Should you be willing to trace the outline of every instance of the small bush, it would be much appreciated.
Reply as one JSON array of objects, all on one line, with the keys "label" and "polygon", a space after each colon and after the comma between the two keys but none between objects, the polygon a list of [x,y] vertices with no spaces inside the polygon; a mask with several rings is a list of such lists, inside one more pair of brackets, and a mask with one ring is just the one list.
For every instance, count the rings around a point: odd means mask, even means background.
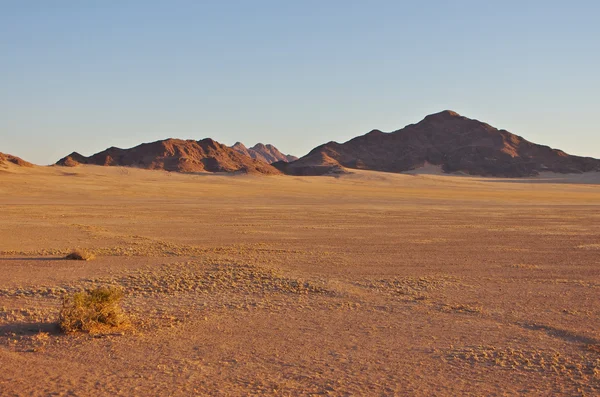
[{"label": "small bush", "polygon": [[95,259],[95,255],[92,253],[88,251],[84,250],[76,250],[66,256],[66,259],[71,260],[76,260],[89,261]]},{"label": "small bush", "polygon": [[66,333],[77,332],[100,333],[125,328],[130,325],[120,305],[123,297],[123,292],[116,288],[99,287],[95,289],[82,292],[75,293],[64,298],[62,308],[59,315],[59,325],[62,331]]}]

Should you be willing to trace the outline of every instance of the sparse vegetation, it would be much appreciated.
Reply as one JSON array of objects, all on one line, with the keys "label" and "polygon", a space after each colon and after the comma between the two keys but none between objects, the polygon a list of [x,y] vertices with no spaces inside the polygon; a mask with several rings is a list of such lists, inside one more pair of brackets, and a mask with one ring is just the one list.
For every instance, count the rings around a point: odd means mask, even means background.
[{"label": "sparse vegetation", "polygon": [[63,305],[59,315],[59,325],[62,331],[66,333],[78,332],[99,333],[112,330],[125,328],[130,324],[121,307],[121,302],[123,297],[123,293],[120,289],[114,288],[100,287],[82,292],[78,292],[64,298]]},{"label": "sparse vegetation", "polygon": [[65,259],[69,260],[73,260],[90,261],[95,259],[95,255],[93,253],[86,250],[76,250],[67,255]]},{"label": "sparse vegetation", "polygon": [[[451,395],[509,393],[552,395],[600,395],[600,338],[598,250],[576,247],[600,242],[600,215],[593,204],[600,201],[600,191],[589,186],[539,183],[532,189],[529,180],[501,183],[476,178],[424,176],[417,178],[365,172],[337,180],[264,178],[254,179],[174,174],[168,182],[162,173],[130,169],[126,190],[117,169],[81,166],[77,186],[57,168],[37,168],[28,181],[20,174],[0,173],[4,200],[0,220],[0,236],[0,354],[2,358],[1,395],[43,394],[45,390],[69,390],[79,395],[116,393],[169,395],[254,394],[350,394],[363,395],[446,394]],[[123,294],[117,316],[94,317],[93,298],[82,292],[100,287],[119,288]],[[75,249],[87,249],[97,257],[91,262],[63,259]],[[454,382],[462,374],[475,374],[478,382]],[[32,200],[40,207],[8,205]],[[425,379],[430,368],[440,369],[435,378]],[[169,186],[156,186],[159,179]]]},{"label": "sparse vegetation", "polygon": [[537,270],[540,270],[542,266],[530,264],[517,263],[519,264],[513,264],[509,266],[510,268],[517,269]]},{"label": "sparse vegetation", "polygon": [[458,313],[475,314],[479,314],[483,313],[483,308],[480,306],[476,306],[465,304],[457,304],[453,305],[443,304],[440,308],[442,312],[451,313]]}]

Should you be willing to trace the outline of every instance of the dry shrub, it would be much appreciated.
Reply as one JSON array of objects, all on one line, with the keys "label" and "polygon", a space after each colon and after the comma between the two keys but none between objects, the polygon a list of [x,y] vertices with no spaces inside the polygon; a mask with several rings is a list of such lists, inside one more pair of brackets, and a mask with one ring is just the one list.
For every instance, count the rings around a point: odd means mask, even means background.
[{"label": "dry shrub", "polygon": [[89,261],[95,259],[95,255],[92,253],[88,251],[84,250],[76,250],[66,256],[66,259],[71,260],[76,260]]},{"label": "dry shrub", "polygon": [[527,264],[518,263],[520,264],[516,264],[510,265],[511,268],[518,269],[522,269],[537,270],[541,269],[541,266],[537,265]]},{"label": "dry shrub", "polygon": [[112,331],[126,328],[129,326],[129,322],[121,307],[121,302],[123,297],[123,293],[120,289],[114,288],[99,287],[95,289],[80,292],[67,296],[63,300],[63,305],[59,315],[59,326],[64,333],[78,332],[99,333]]}]

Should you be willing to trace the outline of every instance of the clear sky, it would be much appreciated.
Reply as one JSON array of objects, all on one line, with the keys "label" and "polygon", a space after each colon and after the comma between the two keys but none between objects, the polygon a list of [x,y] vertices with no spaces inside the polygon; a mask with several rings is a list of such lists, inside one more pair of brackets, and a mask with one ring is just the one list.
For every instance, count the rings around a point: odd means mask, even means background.
[{"label": "clear sky", "polygon": [[59,0],[0,0],[0,150],[39,164],[52,163],[75,150],[87,156],[111,146],[126,147],[169,137],[198,139],[209,137],[229,145],[239,140],[249,146],[257,142],[272,143],[286,153],[305,155],[311,148],[331,140],[345,141],[376,128],[389,132],[421,120],[425,115],[447,109],[574,154],[600,157],[600,22],[600,1],[466,1],[249,0],[245,1]]}]

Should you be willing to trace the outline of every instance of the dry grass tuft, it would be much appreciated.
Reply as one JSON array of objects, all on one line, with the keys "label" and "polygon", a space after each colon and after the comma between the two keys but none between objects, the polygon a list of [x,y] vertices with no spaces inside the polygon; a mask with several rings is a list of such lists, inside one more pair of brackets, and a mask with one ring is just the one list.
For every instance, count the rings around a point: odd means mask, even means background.
[{"label": "dry grass tuft", "polygon": [[441,306],[441,311],[448,313],[458,313],[475,314],[479,314],[483,313],[483,308],[480,306],[475,306],[464,304],[449,305],[445,304]]},{"label": "dry grass tuft", "polygon": [[84,250],[76,250],[71,253],[67,255],[65,259],[71,260],[75,260],[90,261],[94,259],[95,259],[95,255],[92,253],[88,251]]},{"label": "dry grass tuft", "polygon": [[94,289],[73,294],[64,298],[63,305],[59,315],[59,325],[62,331],[66,333],[79,332],[100,333],[128,328],[130,324],[126,316],[121,307],[121,302],[123,297],[123,293],[120,289],[114,288],[99,287]]},{"label": "dry grass tuft", "polygon": [[590,344],[586,346],[586,349],[591,352],[594,352],[600,354],[600,344]]},{"label": "dry grass tuft", "polygon": [[543,269],[542,268],[542,267],[538,265],[528,264],[519,263],[517,264],[513,264],[509,266],[510,268],[517,269],[537,270]]}]

